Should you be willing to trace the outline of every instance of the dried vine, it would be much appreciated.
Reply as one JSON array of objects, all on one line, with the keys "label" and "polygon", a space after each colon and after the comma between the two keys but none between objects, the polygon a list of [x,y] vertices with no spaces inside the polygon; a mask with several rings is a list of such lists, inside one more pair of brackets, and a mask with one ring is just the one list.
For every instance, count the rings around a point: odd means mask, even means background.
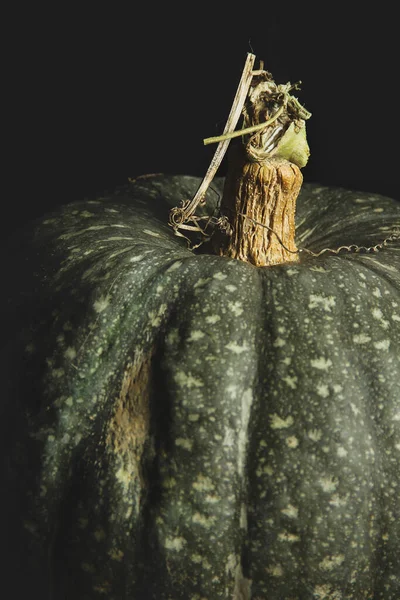
[{"label": "dried vine", "polygon": [[[204,235],[204,231],[199,225],[199,220],[203,219],[193,215],[199,203],[203,203],[207,190],[213,179],[219,167],[229,145],[230,139],[231,138],[227,137],[220,140],[217,148],[205,176],[192,200],[183,200],[180,207],[176,207],[171,210],[170,215],[169,224],[173,228],[176,235],[189,239],[178,231],[184,229],[190,231],[197,231]],[[249,53],[247,57],[240,81],[236,93],[229,116],[224,129],[224,135],[228,135],[233,132],[241,115],[243,106],[246,99],[253,75],[253,68],[255,59],[255,55]],[[187,222],[192,222],[192,225],[188,225]]]},{"label": "dried vine", "polygon": [[306,253],[314,257],[318,257],[325,253],[332,253],[338,255],[341,251],[345,250],[352,253],[362,253],[360,252],[369,253],[378,252],[388,245],[389,243],[398,239],[400,240],[400,228],[395,228],[392,234],[381,242],[373,246],[368,247],[364,246],[359,246],[355,244],[339,246],[337,249],[325,248],[316,253],[306,248],[299,248],[298,251],[292,251],[284,244],[280,236],[269,226],[255,220],[247,215],[241,213],[237,213],[242,217],[253,222],[254,224],[265,228],[275,235],[279,242],[286,251],[294,254],[301,253]]}]

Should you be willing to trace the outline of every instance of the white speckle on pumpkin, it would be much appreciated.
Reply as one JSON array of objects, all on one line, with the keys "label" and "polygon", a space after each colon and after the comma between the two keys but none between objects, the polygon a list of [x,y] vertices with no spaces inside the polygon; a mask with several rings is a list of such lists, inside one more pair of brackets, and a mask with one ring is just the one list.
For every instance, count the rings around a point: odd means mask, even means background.
[{"label": "white speckle on pumpkin", "polygon": [[210,315],[205,317],[206,322],[210,324],[214,324],[218,322],[221,318],[220,315],[214,314],[216,315]]},{"label": "white speckle on pumpkin", "polygon": [[144,233],[151,236],[156,237],[160,237],[159,233],[155,232],[152,231],[147,229],[143,229],[143,233]]},{"label": "white speckle on pumpkin", "polygon": [[285,346],[286,342],[287,341],[282,338],[278,337],[278,339],[277,337],[273,343],[273,347],[277,348]]},{"label": "white speckle on pumpkin", "polygon": [[287,268],[286,274],[291,277],[292,276],[298,273],[298,270],[294,268],[289,268],[288,270]]},{"label": "white speckle on pumpkin", "polygon": [[55,436],[53,435],[49,435],[47,439],[49,443],[50,442],[54,442],[55,440]]},{"label": "white speckle on pumpkin", "polygon": [[281,512],[290,518],[296,519],[297,517],[298,519],[298,508],[290,504],[285,508],[281,510]]},{"label": "white speckle on pumpkin", "polygon": [[62,438],[61,441],[61,443],[66,444],[68,444],[70,440],[70,435],[67,433],[65,433]]},{"label": "white speckle on pumpkin", "polygon": [[325,312],[331,312],[333,307],[336,305],[336,299],[332,296],[327,297],[320,295],[315,295],[311,294],[309,298],[309,303],[308,308],[313,309],[317,307],[321,307]]},{"label": "white speckle on pumpkin", "polygon": [[182,261],[175,261],[166,271],[166,273],[168,273],[176,270],[182,266]]},{"label": "white speckle on pumpkin", "polygon": [[[132,240],[136,239],[134,238],[129,235],[130,236],[122,235],[111,235],[107,238],[103,238],[102,240],[96,240],[96,243],[99,244],[102,242],[120,242],[123,240]],[[129,248],[125,248],[122,252],[126,252]],[[117,252],[114,256],[118,256],[119,252]],[[112,225],[113,228],[116,225]]]},{"label": "white speckle on pumpkin", "polygon": [[283,377],[282,380],[288,387],[292,389],[296,389],[298,380],[297,376],[285,376],[287,377]]},{"label": "white speckle on pumpkin", "polygon": [[[223,441],[223,445],[227,447],[233,447],[235,442],[235,431],[231,428],[227,426],[225,428],[225,432]],[[216,437],[215,435],[215,439],[218,439],[217,435]]]},{"label": "white speckle on pumpkin", "polygon": [[71,396],[69,397],[65,400],[65,404],[69,407],[72,407],[73,405],[73,399]]},{"label": "white speckle on pumpkin", "polygon": [[329,395],[329,389],[328,385],[324,384],[319,384],[316,389],[318,395],[323,398],[327,398]]},{"label": "white speckle on pumpkin", "polygon": [[356,416],[360,413],[360,409],[352,402],[350,402],[350,406],[354,415]]},{"label": "white speckle on pumpkin", "polygon": [[124,556],[124,552],[118,549],[114,548],[108,552],[108,554],[112,560],[114,560],[120,562],[122,561]]},{"label": "white speckle on pumpkin", "polygon": [[193,441],[187,438],[176,438],[175,441],[175,445],[179,447],[181,447],[189,451],[191,451],[193,447]]},{"label": "white speckle on pumpkin", "polygon": [[316,359],[311,359],[310,363],[312,367],[313,367],[320,370],[325,370],[327,371],[332,365],[332,361],[323,357],[320,357]]},{"label": "white speckle on pumpkin", "polygon": [[226,289],[231,292],[233,292],[237,290],[237,286],[231,284],[227,284],[229,285],[226,285]]},{"label": "white speckle on pumpkin", "polygon": [[275,577],[279,577],[283,576],[284,572],[282,566],[279,564],[274,564],[276,565],[271,565],[266,568],[266,570],[271,576]]},{"label": "white speckle on pumpkin", "polygon": [[299,541],[300,541],[300,536],[285,531],[278,534],[278,539],[283,542],[288,542],[293,543]]},{"label": "white speckle on pumpkin", "polygon": [[190,333],[190,334],[188,341],[196,341],[203,338],[205,336],[204,332],[203,332],[199,330],[195,330]]},{"label": "white speckle on pumpkin", "polygon": [[104,530],[100,528],[94,531],[93,535],[97,542],[99,542],[105,539],[106,535]]},{"label": "white speckle on pumpkin", "polygon": [[221,280],[221,281],[226,279],[228,275],[221,272],[218,272],[213,274],[213,278],[217,280]]},{"label": "white speckle on pumpkin", "polygon": [[179,341],[179,332],[177,328],[173,328],[166,336],[166,338],[165,338],[168,345],[173,345]]},{"label": "white speckle on pumpkin", "polygon": [[207,502],[211,504],[216,504],[220,502],[221,501],[221,497],[215,494],[207,494],[204,499]]},{"label": "white speckle on pumpkin", "polygon": [[338,494],[334,494],[329,501],[329,504],[335,507],[341,507],[346,505],[347,503],[347,497],[342,497]]},{"label": "white speckle on pumpkin", "polygon": [[381,310],[379,308],[375,308],[373,309],[372,310],[372,315],[376,320],[380,321],[381,326],[385,329],[388,329],[389,325],[389,321],[388,321],[383,318],[383,314]]},{"label": "white speckle on pumpkin", "polygon": [[[191,560],[196,564],[201,564],[202,562],[202,556],[198,554],[194,554],[190,556]],[[198,596],[197,597],[198,599]]]},{"label": "white speckle on pumpkin", "polygon": [[330,571],[339,566],[344,562],[345,558],[346,557],[342,554],[337,554],[339,555],[334,555],[325,557],[319,564],[320,569],[326,571]]},{"label": "white speckle on pumpkin", "polygon": [[247,531],[248,524],[247,521],[247,507],[245,503],[241,503],[240,520],[239,522],[240,528]]},{"label": "white speckle on pumpkin", "polygon": [[241,346],[235,342],[229,342],[231,343],[225,345],[226,348],[236,354],[242,354],[242,353],[247,351],[248,350],[248,346],[245,343]]},{"label": "white speckle on pumpkin", "polygon": [[374,290],[372,292],[373,295],[378,298],[381,298],[382,296],[381,292],[379,288],[374,288]]},{"label": "white speckle on pumpkin", "polygon": [[342,385],[338,384],[334,384],[333,387],[334,392],[337,394],[339,394],[343,389]]},{"label": "white speckle on pumpkin", "polygon": [[138,262],[142,260],[143,260],[144,256],[145,255],[137,255],[132,257],[128,260],[133,263]]},{"label": "white speckle on pumpkin", "polygon": [[242,303],[238,301],[236,301],[227,304],[228,308],[232,311],[234,315],[238,317],[242,314],[244,310],[242,306]]},{"label": "white speckle on pumpkin", "polygon": [[86,210],[79,212],[80,217],[87,218],[89,218],[95,216],[95,214],[90,212]]},{"label": "white speckle on pumpkin", "polygon": [[124,490],[125,494],[128,491],[129,485],[132,477],[130,472],[126,470],[121,466],[116,472],[116,477],[119,482],[122,486]]},{"label": "white speckle on pumpkin", "polygon": [[71,360],[75,359],[77,354],[75,349],[72,347],[68,347],[65,352],[64,355],[66,359]]},{"label": "white speckle on pumpkin", "polygon": [[399,315],[395,313],[393,314],[392,315],[391,319],[397,322],[400,322],[400,315]]},{"label": "white speckle on pumpkin", "polygon": [[295,436],[291,436],[285,439],[286,443],[289,448],[295,448],[299,445],[299,441]]},{"label": "white speckle on pumpkin", "polygon": [[65,240],[67,240],[78,235],[80,235],[86,232],[87,231],[96,231],[100,230],[105,229],[109,226],[105,225],[98,225],[96,226],[91,226],[82,230],[74,231],[60,235],[58,239]]},{"label": "white speckle on pumpkin", "polygon": [[391,343],[389,339],[385,339],[373,343],[374,347],[378,350],[388,350],[390,346],[390,342]]},{"label": "white speckle on pumpkin", "polygon": [[329,271],[329,270],[321,266],[312,266],[314,267],[310,267],[309,270],[316,272],[324,273],[328,273]]},{"label": "white speckle on pumpkin", "polygon": [[169,550],[174,550],[178,552],[181,551],[186,544],[187,542],[185,538],[181,537],[167,537],[164,542],[164,547]]},{"label": "white speckle on pumpkin", "polygon": [[379,208],[375,208],[374,207],[373,212],[378,213],[380,213],[384,211],[385,210],[381,207],[377,207]]},{"label": "white speckle on pumpkin", "polygon": [[175,375],[174,379],[177,384],[183,387],[186,387],[190,389],[194,388],[198,388],[203,386],[203,382],[193,376],[189,373],[185,373],[184,371],[178,371]]},{"label": "white speckle on pumpkin", "polygon": [[238,387],[235,385],[231,384],[226,387],[226,391],[231,399],[235,399],[237,397],[238,393]]},{"label": "white speckle on pumpkin", "polygon": [[348,452],[344,447],[340,446],[337,449],[337,455],[342,458],[347,456],[348,454]]},{"label": "white speckle on pumpkin", "polygon": [[195,512],[192,517],[192,521],[193,523],[197,523],[207,529],[211,529],[213,526],[215,522],[215,517],[209,517],[198,512]]},{"label": "white speckle on pumpkin", "polygon": [[327,476],[319,479],[319,482],[324,492],[332,492],[336,490],[338,481],[334,477],[330,476]]},{"label": "white speckle on pumpkin", "polygon": [[188,420],[192,422],[197,422],[199,419],[199,414],[195,413],[193,413],[188,415]]},{"label": "white speckle on pumpkin", "polygon": [[59,368],[52,370],[52,376],[55,378],[59,378],[63,377],[64,373],[65,373],[64,370],[65,369]]},{"label": "white speckle on pumpkin", "polygon": [[313,596],[318,600],[342,600],[342,594],[340,591],[332,589],[332,586],[328,584],[321,584],[323,585],[318,585],[314,588],[313,592]]},{"label": "white speckle on pumpkin", "polygon": [[322,437],[322,433],[321,430],[315,429],[308,431],[308,438],[315,442],[319,441]]},{"label": "white speckle on pumpkin", "polygon": [[196,479],[192,485],[192,487],[198,491],[203,492],[209,492],[214,490],[214,485],[211,479],[207,476],[200,474],[198,474]]},{"label": "white speckle on pumpkin", "polygon": [[238,435],[238,472],[241,477],[244,473],[244,469],[246,458],[246,443],[248,436],[248,425],[249,423],[251,406],[253,401],[253,396],[250,388],[243,392],[241,403],[241,420],[240,427]]},{"label": "white speckle on pumpkin", "polygon": [[210,278],[201,278],[193,285],[194,289],[196,289],[203,286],[210,281]]},{"label": "white speckle on pumpkin", "polygon": [[371,340],[370,336],[365,334],[366,333],[358,333],[360,334],[353,335],[353,342],[356,344],[368,344]]},{"label": "white speckle on pumpkin", "polygon": [[273,429],[280,429],[289,428],[292,424],[293,426],[294,421],[293,417],[290,415],[285,419],[281,418],[278,414],[275,413],[270,416],[270,427]]},{"label": "white speckle on pumpkin", "polygon": [[256,475],[259,477],[260,477],[265,474],[271,476],[274,474],[274,471],[271,465],[264,465],[263,467],[259,467],[256,471]]},{"label": "white speckle on pumpkin", "polygon": [[107,309],[107,308],[110,304],[111,297],[108,294],[107,296],[103,296],[94,302],[93,307],[95,311],[95,312],[100,313]]}]

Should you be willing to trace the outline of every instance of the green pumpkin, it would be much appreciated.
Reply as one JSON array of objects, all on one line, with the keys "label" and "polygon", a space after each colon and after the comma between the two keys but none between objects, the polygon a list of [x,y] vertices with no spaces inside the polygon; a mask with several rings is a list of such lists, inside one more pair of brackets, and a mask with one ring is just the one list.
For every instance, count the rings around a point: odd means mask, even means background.
[{"label": "green pumpkin", "polygon": [[[11,582],[16,598],[138,600],[172,600],[393,599],[400,598],[400,240],[389,241],[379,252],[301,253],[301,262],[261,269],[229,258],[193,253],[167,224],[169,208],[194,195],[200,181],[191,177],[155,176],[135,182],[108,197],[68,205],[13,237],[3,255],[7,319],[3,326],[2,477],[3,586]],[[400,205],[386,197],[305,184],[297,202],[297,246],[314,251],[354,244],[370,247],[391,236],[400,225]],[[219,178],[207,197],[215,202],[223,186]]]}]

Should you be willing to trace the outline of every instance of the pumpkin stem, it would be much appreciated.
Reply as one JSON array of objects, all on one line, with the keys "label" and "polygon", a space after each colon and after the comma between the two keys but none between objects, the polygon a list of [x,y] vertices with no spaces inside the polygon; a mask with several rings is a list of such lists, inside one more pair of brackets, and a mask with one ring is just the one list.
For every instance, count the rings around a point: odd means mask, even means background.
[{"label": "pumpkin stem", "polygon": [[[308,162],[309,150],[305,134],[305,122],[311,115],[290,92],[299,87],[300,82],[277,85],[261,62],[259,70],[253,70],[255,55],[249,54],[247,58],[231,110],[223,134],[219,136],[205,139],[204,144],[219,143],[205,176],[192,200],[182,200],[181,205],[170,210],[169,224],[174,230],[175,234],[186,239],[191,246],[191,241],[181,230],[202,233],[203,241],[210,237],[206,227],[217,224],[216,234],[213,238],[213,246],[217,254],[233,257],[260,266],[271,265],[296,260],[298,255],[294,240],[295,227],[294,222],[295,204],[302,182],[301,168]],[[198,224],[203,218],[194,214],[198,204],[204,204],[207,190],[219,166],[231,139],[242,136],[245,150],[235,154],[227,179],[219,218],[209,217],[204,229]],[[244,118],[243,127],[235,132],[235,127],[242,112]]]},{"label": "pumpkin stem", "polygon": [[213,238],[214,251],[218,254],[234,258],[260,266],[267,266],[298,261],[298,251],[295,244],[295,205],[303,179],[300,169],[308,162],[309,150],[305,134],[305,120],[311,116],[289,92],[299,84],[276,85],[268,71],[254,78],[244,109],[244,129],[238,134],[243,135],[243,144],[232,153],[221,205],[221,215],[225,225],[224,230],[216,232]]},{"label": "pumpkin stem", "polygon": [[215,232],[212,239],[214,248],[217,254],[234,258],[260,266],[269,266],[298,260],[298,253],[295,241],[295,203],[302,184],[302,173],[297,165],[277,156],[262,162],[249,162],[243,148],[239,147],[231,157],[230,165],[225,184],[221,207],[221,213],[229,222],[228,232]]}]

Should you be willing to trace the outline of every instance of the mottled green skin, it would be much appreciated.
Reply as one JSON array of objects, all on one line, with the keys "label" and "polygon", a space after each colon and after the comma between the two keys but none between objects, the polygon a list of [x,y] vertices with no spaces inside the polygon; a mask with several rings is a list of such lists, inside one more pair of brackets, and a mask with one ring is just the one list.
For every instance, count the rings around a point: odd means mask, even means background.
[{"label": "mottled green skin", "polygon": [[[36,232],[16,235],[5,252],[3,348],[2,361],[1,454],[4,458],[2,526],[4,589],[11,583],[16,598],[181,600],[379,599],[400,598],[400,242],[394,242],[377,254],[303,255],[300,264],[262,268],[215,256],[193,254],[167,225],[168,207],[194,195],[198,179],[156,176],[133,184],[112,197],[70,205],[37,224]],[[384,197],[305,185],[297,204],[298,246],[317,250],[353,243],[372,247],[400,225],[400,205]],[[149,383],[150,430],[139,468],[128,444],[123,452],[110,452],[106,438],[127,366],[151,360]]]}]

